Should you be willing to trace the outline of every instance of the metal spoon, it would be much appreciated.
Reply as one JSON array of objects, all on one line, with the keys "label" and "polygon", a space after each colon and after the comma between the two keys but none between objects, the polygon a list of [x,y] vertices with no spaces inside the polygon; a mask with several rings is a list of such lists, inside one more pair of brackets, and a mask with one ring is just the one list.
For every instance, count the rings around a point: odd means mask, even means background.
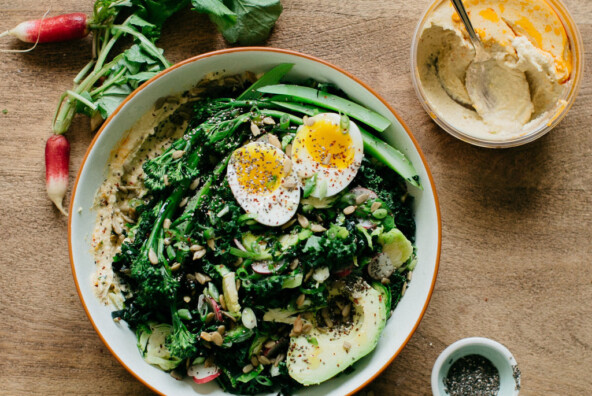
[{"label": "metal spoon", "polygon": [[[524,73],[504,67],[495,60],[485,49],[481,40],[474,30],[462,0],[451,0],[453,5],[465,27],[475,50],[475,58],[468,68],[465,77],[465,85],[473,107],[476,111],[486,122],[500,126],[504,129],[518,129],[529,120],[533,109],[530,100],[529,86],[525,78]],[[512,101],[523,103],[525,105],[513,105]]]}]

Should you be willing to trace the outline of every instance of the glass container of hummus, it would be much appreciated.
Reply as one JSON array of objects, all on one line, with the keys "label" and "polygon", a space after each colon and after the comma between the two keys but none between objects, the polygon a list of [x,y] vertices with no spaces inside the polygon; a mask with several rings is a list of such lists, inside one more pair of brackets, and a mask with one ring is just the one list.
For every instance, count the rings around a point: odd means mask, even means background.
[{"label": "glass container of hummus", "polygon": [[[436,0],[424,13],[415,32],[412,47],[412,80],[421,103],[436,123],[453,136],[477,146],[499,148],[518,146],[532,141],[544,135],[556,126],[566,114],[574,101],[581,82],[583,66],[583,44],[578,28],[561,0],[465,0],[464,4],[474,27],[491,59],[485,81],[478,81],[480,87],[470,86],[475,80],[465,78],[475,56],[475,51],[466,31],[449,0]],[[472,94],[477,90],[481,91],[479,95]]]}]

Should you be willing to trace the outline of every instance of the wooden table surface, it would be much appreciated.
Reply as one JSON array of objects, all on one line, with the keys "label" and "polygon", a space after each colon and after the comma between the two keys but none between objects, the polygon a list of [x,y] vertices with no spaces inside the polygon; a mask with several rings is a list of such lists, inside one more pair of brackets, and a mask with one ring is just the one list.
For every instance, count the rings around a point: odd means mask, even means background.
[{"label": "wooden table surface", "polygon": [[[446,134],[431,121],[417,99],[410,80],[409,56],[412,33],[428,0],[414,1],[396,0],[282,0],[285,9],[267,45],[309,53],[346,69],[373,87],[395,107],[418,140],[432,170],[440,200],[443,228],[440,270],[431,303],[417,331],[394,363],[366,389],[377,395],[430,395],[430,370],[439,353],[452,342],[468,336],[487,336],[503,343],[512,351],[522,370],[523,395],[592,395],[592,139],[590,133],[592,117],[592,80],[588,71],[577,99],[569,114],[554,131],[533,143],[518,148],[495,151],[473,147]],[[66,218],[53,208],[45,194],[43,151],[58,98],[90,57],[90,39],[70,43],[42,45],[29,54],[0,54],[0,343],[0,395],[146,395],[152,393],[117,362],[100,340],[86,316],[75,289],[68,258]],[[172,62],[227,46],[206,17],[188,11],[176,16],[164,27],[160,44]],[[0,30],[8,29],[23,20],[42,16],[48,8],[52,15],[68,12],[91,12],[93,0],[0,0]],[[92,137],[88,119],[79,115],[67,135],[71,143],[71,183]],[[581,30],[588,58],[592,61],[592,3],[588,0],[565,0]],[[0,48],[27,48],[10,38],[3,38]]]}]

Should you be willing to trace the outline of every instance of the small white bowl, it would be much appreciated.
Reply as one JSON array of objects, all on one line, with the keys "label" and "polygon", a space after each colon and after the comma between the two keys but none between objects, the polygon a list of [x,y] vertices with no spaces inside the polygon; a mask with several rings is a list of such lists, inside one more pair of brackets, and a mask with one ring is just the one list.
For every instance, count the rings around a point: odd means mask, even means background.
[{"label": "small white bowl", "polygon": [[498,396],[518,396],[520,388],[520,373],[515,359],[509,350],[503,345],[497,342],[487,338],[477,337],[472,337],[459,340],[450,345],[440,354],[435,363],[432,370],[431,380],[432,392],[434,396],[445,396],[450,395],[445,391],[444,381],[451,366],[459,359],[466,356],[475,354],[480,355],[489,360],[497,369],[499,373],[500,385]]}]

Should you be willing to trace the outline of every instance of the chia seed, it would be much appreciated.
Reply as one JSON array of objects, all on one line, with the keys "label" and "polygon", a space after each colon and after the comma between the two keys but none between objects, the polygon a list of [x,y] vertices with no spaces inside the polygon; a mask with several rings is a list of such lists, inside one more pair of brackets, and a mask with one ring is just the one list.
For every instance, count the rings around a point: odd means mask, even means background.
[{"label": "chia seed", "polygon": [[462,396],[466,395],[483,396],[494,396],[498,395],[500,385],[500,381],[498,369],[491,363],[491,361],[480,355],[472,354],[463,357],[457,360],[449,369],[444,381],[445,391],[451,396]]}]

